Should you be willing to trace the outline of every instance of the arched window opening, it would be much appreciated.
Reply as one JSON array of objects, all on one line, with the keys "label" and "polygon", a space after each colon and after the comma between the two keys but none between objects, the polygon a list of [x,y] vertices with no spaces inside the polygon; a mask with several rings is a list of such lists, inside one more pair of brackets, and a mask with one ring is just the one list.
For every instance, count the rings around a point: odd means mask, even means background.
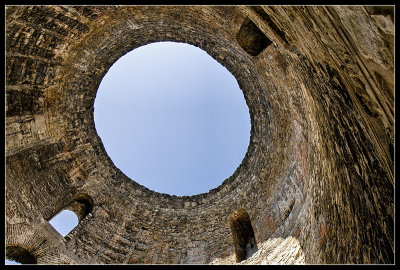
[{"label": "arched window opening", "polygon": [[77,226],[79,222],[78,217],[75,213],[69,210],[64,210],[52,218],[49,222],[57,231],[58,232],[64,237]]},{"label": "arched window opening", "polygon": [[[9,264],[37,264],[37,262],[36,258],[32,253],[25,249],[21,247],[17,246],[7,246],[6,249],[6,263]],[[7,263],[7,260],[11,261],[9,262],[11,263]]]},{"label": "arched window opening", "polygon": [[77,194],[73,199],[64,209],[52,218],[48,222],[64,237],[78,225],[93,209],[93,202],[90,196],[83,194]]},{"label": "arched window opening", "polygon": [[243,209],[239,209],[233,213],[230,219],[230,225],[232,233],[235,251],[236,259],[236,263],[246,259],[258,250],[257,244],[256,244],[254,232],[251,223],[250,218],[247,212]]},{"label": "arched window opening", "polygon": [[93,207],[93,203],[90,197],[86,195],[78,195],[74,200],[73,202],[68,205],[65,209],[73,212],[77,215],[79,223],[81,221],[92,211]]}]

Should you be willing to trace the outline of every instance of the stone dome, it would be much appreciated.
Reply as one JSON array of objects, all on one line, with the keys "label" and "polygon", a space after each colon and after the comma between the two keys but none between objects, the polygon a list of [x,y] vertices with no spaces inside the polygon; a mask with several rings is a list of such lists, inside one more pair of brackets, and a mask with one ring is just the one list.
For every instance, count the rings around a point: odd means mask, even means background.
[{"label": "stone dome", "polygon": [[[6,122],[6,164],[6,258],[25,263],[52,264],[380,264],[394,263],[394,6],[81,6],[6,6]],[[123,55],[137,47],[157,41],[183,42],[199,47],[228,69],[237,79],[248,106],[251,119],[251,139],[246,156],[236,171],[219,186],[206,193],[190,196],[175,196],[152,191],[124,175],[107,155],[94,126],[93,106],[99,84],[111,65]],[[75,211],[80,223],[63,238],[48,221],[64,209]]]}]

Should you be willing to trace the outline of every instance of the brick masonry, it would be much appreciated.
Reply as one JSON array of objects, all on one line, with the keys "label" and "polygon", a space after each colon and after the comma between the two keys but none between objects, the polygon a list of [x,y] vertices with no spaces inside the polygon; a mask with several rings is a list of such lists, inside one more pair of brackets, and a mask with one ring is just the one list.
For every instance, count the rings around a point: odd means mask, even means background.
[{"label": "brick masonry", "polygon": [[[239,264],[369,264],[394,262],[394,41],[393,7],[353,6],[265,6],[259,7],[211,6],[6,6],[6,247],[20,247],[32,254],[40,264],[235,264],[233,236],[228,223],[232,213],[243,208],[250,216],[258,251]],[[179,197],[152,191],[125,176],[108,157],[94,127],[93,108],[97,88],[110,66],[124,54],[140,46],[157,41],[174,41],[192,44],[204,50],[229,70],[236,78],[244,94],[251,117],[251,136],[247,154],[235,172],[218,187],[203,194]],[[55,214],[72,205],[81,205],[83,197],[91,204],[87,213],[81,207],[82,220],[67,236],[61,237],[48,222]],[[251,29],[247,32],[238,33],[241,29]]]}]

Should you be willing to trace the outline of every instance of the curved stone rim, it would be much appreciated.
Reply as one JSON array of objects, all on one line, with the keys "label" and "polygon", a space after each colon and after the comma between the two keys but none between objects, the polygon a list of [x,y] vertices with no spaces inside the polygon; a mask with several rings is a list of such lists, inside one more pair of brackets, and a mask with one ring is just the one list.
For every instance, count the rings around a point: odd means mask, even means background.
[{"label": "curved stone rim", "polygon": [[[259,158],[257,153],[261,151],[269,153],[275,151],[269,147],[265,149],[260,149],[268,144],[270,131],[264,129],[254,121],[269,123],[276,120],[270,114],[268,107],[268,102],[264,97],[266,90],[262,88],[255,70],[253,56],[247,55],[235,42],[235,36],[230,40],[219,39],[218,34],[202,25],[171,25],[161,20],[143,22],[140,26],[133,27],[130,20],[119,20],[111,23],[103,29],[88,37],[75,48],[76,54],[72,54],[74,58],[69,60],[70,65],[66,68],[69,72],[64,76],[64,80],[61,84],[64,97],[69,102],[63,102],[69,111],[78,111],[79,117],[83,117],[84,125],[78,126],[73,122],[77,119],[73,117],[67,119],[71,126],[77,128],[78,132],[68,134],[68,137],[91,137],[90,142],[94,148],[100,148],[103,156],[100,160],[106,161],[118,174],[122,174],[124,179],[128,179],[135,187],[139,186],[148,193],[157,196],[194,199],[209,196],[218,192],[223,189],[228,192],[238,184],[233,184],[240,173],[248,173],[250,178],[255,173],[243,168],[254,167],[250,165]],[[129,178],[115,166],[105,150],[101,140],[96,131],[94,121],[94,103],[98,87],[102,79],[112,65],[122,56],[138,47],[161,41],[183,42],[197,47],[207,52],[211,57],[222,65],[234,76],[243,92],[249,111],[251,126],[250,139],[246,154],[231,176],[223,180],[221,184],[207,192],[188,196],[180,196],[157,192],[146,187]],[[83,98],[83,102],[79,101],[78,97]],[[114,39],[117,35],[119,39]]]},{"label": "curved stone rim", "polygon": [[[242,149],[240,152],[240,157],[234,160],[225,160],[229,162],[231,167],[236,166],[230,170],[228,175],[225,177],[211,178],[215,181],[219,181],[218,182],[209,187],[209,190],[213,189],[217,187],[221,184],[222,184],[222,181],[231,176],[237,169],[240,164],[243,160],[248,150],[250,142],[250,129],[251,125],[249,125],[249,129],[244,131],[248,131],[247,135],[248,135],[245,140],[241,140],[235,139],[236,144],[234,145],[241,145],[242,147],[246,147],[246,149]],[[179,42],[165,41],[164,40],[159,42],[153,42],[161,45],[164,43],[172,43],[172,44],[175,48],[181,48],[181,47],[177,45],[181,44],[190,45],[191,49],[192,50],[196,50],[196,51],[200,50],[204,53],[205,51],[197,47],[193,48],[193,45],[187,43],[181,42]],[[239,99],[241,100],[236,101],[236,103],[240,102],[240,106],[241,106],[245,105],[247,109],[243,112],[242,116],[247,115],[248,119],[246,119],[246,124],[250,124],[250,118],[249,109],[244,99]],[[191,196],[201,194],[209,191],[196,192],[191,195],[178,195],[175,193],[166,192],[158,191],[157,187],[152,187],[154,188],[148,188],[160,193],[164,193],[177,196]],[[105,141],[103,136],[105,136],[104,129],[104,124],[107,122],[102,121],[103,123],[103,132],[99,132],[102,130],[97,129],[97,132],[105,148],[109,149],[107,146],[107,141]],[[147,46],[152,44],[154,43],[149,43],[145,45],[143,45],[134,49],[121,57],[115,62],[114,61],[113,66],[119,61],[123,58],[129,54],[134,53],[134,51],[142,47]],[[144,182],[140,185],[147,186],[146,181],[148,181],[144,178],[137,178],[139,180],[135,182]],[[212,156],[215,152],[210,149],[208,149],[208,156]],[[179,164],[171,164],[177,169],[179,169],[183,167]],[[96,128],[100,122],[99,121],[99,116],[98,114],[95,122]],[[130,173],[125,173],[125,171],[129,171],[126,169],[119,169],[126,175]],[[193,173],[187,177],[184,179],[192,179]],[[125,98],[121,94],[117,94],[117,97],[118,95],[121,99]],[[114,158],[112,155],[107,152],[111,159],[113,160]],[[203,55],[203,57],[207,57],[209,60],[210,55],[206,54],[207,55]],[[230,121],[235,121],[235,118],[231,116]],[[119,86],[115,85],[117,84],[112,84],[114,89]],[[112,141],[108,140],[109,147],[111,147],[111,142]],[[128,176],[129,178],[134,179],[136,178],[134,176]],[[204,167],[204,171],[207,171],[209,167]],[[236,78],[229,78],[233,80],[237,83]],[[98,93],[97,92],[95,102],[97,101],[98,97]],[[242,95],[241,97],[243,98],[243,92],[240,88],[240,91]],[[156,51],[154,46],[152,50],[152,51]],[[110,68],[105,76],[107,76],[107,75],[109,71],[112,67],[110,67]],[[94,112],[94,116],[96,116],[96,109]],[[154,152],[154,150],[152,150],[157,156],[158,152]],[[226,133],[228,136],[233,133]],[[228,90],[238,90],[232,88]],[[129,121],[128,117],[126,122],[128,123]],[[104,99],[104,95],[103,97],[103,101],[107,101],[105,100]],[[234,112],[231,109],[230,113]],[[115,166],[116,161],[113,161]],[[171,178],[167,178],[167,180],[169,179],[174,180]],[[216,61],[213,57],[212,60]],[[230,72],[229,75],[233,76]],[[223,74],[221,73],[217,73],[221,75]],[[111,76],[107,79],[109,79],[113,76]],[[140,91],[142,91],[139,89],[135,89]],[[229,95],[229,93],[225,95],[225,96]],[[188,60],[190,61],[190,57]],[[103,89],[103,91],[105,90],[107,89]],[[134,172],[131,174],[135,174]],[[179,52],[176,53],[179,54]],[[214,64],[216,64],[215,61]],[[193,81],[196,82],[196,80]],[[234,103],[231,104],[234,105]],[[137,62],[136,65],[138,64]],[[226,73],[226,68],[225,71]],[[104,76],[103,79],[105,78]],[[144,172],[143,170],[142,173]],[[207,178],[202,178],[205,179]],[[173,180],[171,183],[172,184]]]}]

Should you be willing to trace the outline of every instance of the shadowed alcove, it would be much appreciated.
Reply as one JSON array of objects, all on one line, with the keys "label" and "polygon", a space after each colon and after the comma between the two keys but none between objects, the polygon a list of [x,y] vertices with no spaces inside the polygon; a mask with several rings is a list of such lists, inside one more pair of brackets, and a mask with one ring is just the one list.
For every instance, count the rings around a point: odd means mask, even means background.
[{"label": "shadowed alcove", "polygon": [[36,258],[27,250],[21,247],[17,246],[7,246],[6,249],[6,258],[10,260],[14,261],[18,263],[25,264],[37,264]]},{"label": "shadowed alcove", "polygon": [[239,209],[233,213],[229,221],[232,232],[234,246],[235,250],[236,262],[239,262],[245,259],[253,253],[258,250],[257,245],[255,239],[253,228],[251,224],[250,218],[247,212],[243,209]]}]

